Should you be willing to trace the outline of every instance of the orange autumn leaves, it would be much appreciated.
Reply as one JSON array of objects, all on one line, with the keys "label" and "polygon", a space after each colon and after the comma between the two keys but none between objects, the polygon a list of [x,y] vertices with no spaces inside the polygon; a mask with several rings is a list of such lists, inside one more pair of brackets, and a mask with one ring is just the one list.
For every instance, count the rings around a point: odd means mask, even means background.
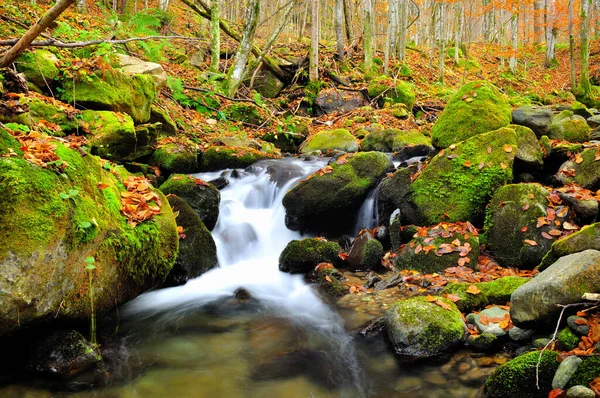
[{"label": "orange autumn leaves", "polygon": [[144,177],[138,177],[130,176],[122,182],[128,191],[121,192],[122,213],[128,220],[128,224],[133,227],[142,222],[150,219],[155,215],[160,214],[160,208],[161,202],[159,196],[152,190],[149,181]]}]

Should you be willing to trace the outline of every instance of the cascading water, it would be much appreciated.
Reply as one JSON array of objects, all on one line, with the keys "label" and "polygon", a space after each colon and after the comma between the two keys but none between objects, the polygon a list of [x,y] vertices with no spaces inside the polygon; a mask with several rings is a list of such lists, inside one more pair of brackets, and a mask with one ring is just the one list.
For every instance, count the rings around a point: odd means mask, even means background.
[{"label": "cascading water", "polygon": [[[281,204],[282,199],[286,192],[302,178],[308,176],[326,164],[323,160],[307,162],[295,159],[259,162],[248,171],[225,171],[224,175],[231,183],[221,191],[221,202],[219,219],[213,231],[220,266],[181,286],[159,290],[142,295],[127,305],[124,310],[126,318],[133,319],[148,316],[158,317],[161,324],[182,316],[190,310],[224,297],[231,297],[237,289],[244,288],[269,311],[298,325],[309,328],[327,340],[330,355],[335,356],[334,362],[340,367],[332,373],[337,377],[347,378],[339,382],[351,388],[345,390],[344,396],[367,396],[366,385],[359,367],[351,339],[344,330],[341,318],[326,305],[300,275],[292,275],[280,272],[278,268],[278,256],[290,240],[302,238],[299,233],[287,229],[285,225],[285,210]],[[195,176],[206,180],[214,179],[223,173],[204,173]]]}]

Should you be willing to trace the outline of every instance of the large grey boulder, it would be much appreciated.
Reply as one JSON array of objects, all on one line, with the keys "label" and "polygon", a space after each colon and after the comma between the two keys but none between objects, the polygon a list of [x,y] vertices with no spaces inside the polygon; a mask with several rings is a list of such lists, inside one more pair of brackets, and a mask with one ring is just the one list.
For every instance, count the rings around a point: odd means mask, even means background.
[{"label": "large grey boulder", "polygon": [[530,105],[517,108],[512,112],[512,123],[530,128],[536,135],[539,138],[544,135],[548,135],[553,115],[552,111],[547,108],[539,106],[532,106]]},{"label": "large grey boulder", "polygon": [[352,91],[346,91],[335,89],[322,89],[313,103],[317,114],[318,115],[342,112],[347,112],[369,104],[364,98],[361,93]]},{"label": "large grey boulder", "polygon": [[556,262],[527,283],[518,288],[511,296],[511,305],[510,312],[511,318],[515,325],[526,328],[535,326],[539,327],[540,322],[553,322],[562,309],[557,305],[565,305],[580,302],[582,294],[600,292],[600,251],[594,250],[586,250],[582,252],[562,257]]},{"label": "large grey boulder", "polygon": [[166,83],[168,75],[164,69],[159,63],[147,62],[135,57],[122,54],[116,54],[116,65],[124,72],[130,75],[134,75],[143,74],[151,76],[154,79],[158,92]]}]

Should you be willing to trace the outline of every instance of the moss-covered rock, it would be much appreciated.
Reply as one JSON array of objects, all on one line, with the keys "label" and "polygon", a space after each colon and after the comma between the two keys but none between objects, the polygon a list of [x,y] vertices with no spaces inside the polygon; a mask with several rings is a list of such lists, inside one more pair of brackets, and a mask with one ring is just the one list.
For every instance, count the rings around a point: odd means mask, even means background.
[{"label": "moss-covered rock", "polygon": [[309,153],[319,151],[323,152],[332,151],[357,152],[359,149],[359,144],[357,139],[346,129],[338,129],[334,130],[322,131],[311,136],[300,146],[300,153]]},{"label": "moss-covered rock", "polygon": [[440,297],[433,298],[452,308],[450,310],[443,308],[421,296],[399,301],[387,311],[385,320],[388,336],[396,354],[409,357],[426,358],[441,354],[451,349],[461,343],[465,337],[467,329],[462,319],[462,315],[451,301]]},{"label": "moss-covered rock", "polygon": [[161,140],[150,158],[150,164],[158,166],[166,173],[189,173],[198,172],[200,168],[198,160],[200,153],[196,144],[187,139],[183,138],[178,141]]},{"label": "moss-covered rock", "polygon": [[[553,244],[553,240],[544,236],[554,236],[548,233],[559,234],[565,232],[561,221],[558,226],[548,220],[548,211],[552,212],[552,220],[557,212],[552,208],[548,198],[549,190],[537,184],[510,184],[499,188],[494,194],[488,207],[485,223],[485,240],[487,247],[501,265],[507,267],[527,268],[531,269],[538,265]],[[572,221],[573,214],[567,207],[565,212],[558,218],[562,221]],[[540,218],[544,223],[539,225]]]},{"label": "moss-covered rock", "polygon": [[62,83],[63,89],[60,93],[60,98],[68,103],[76,103],[91,109],[107,110],[126,113],[130,115],[136,123],[144,123],[150,120],[152,103],[157,95],[156,85],[152,76],[144,74],[129,75],[116,69],[111,69],[107,66],[101,70],[85,74],[78,72],[74,78],[65,79]]},{"label": "moss-covered rock", "polygon": [[567,388],[577,385],[587,386],[594,380],[600,376],[600,355],[594,355],[583,359],[583,362],[579,366],[569,381],[566,387]]},{"label": "moss-covered rock", "polygon": [[305,229],[321,231],[343,230],[353,224],[353,217],[349,216],[358,209],[370,189],[374,188],[379,178],[392,169],[393,165],[385,154],[378,152],[362,152],[354,155],[345,155],[339,158],[328,167],[317,172],[291,189],[283,198],[283,205],[286,210],[286,225],[293,229]]},{"label": "moss-covered rock", "polygon": [[216,224],[219,215],[220,193],[218,189],[211,184],[191,176],[179,174],[173,174],[158,188],[166,195],[175,195],[185,200],[200,218],[204,225],[211,231]]},{"label": "moss-covered rock", "polygon": [[415,206],[417,211],[413,216],[413,223],[419,225],[431,225],[443,221],[467,221],[476,222],[482,220],[485,207],[494,190],[512,180],[512,166],[517,149],[516,132],[509,128],[503,128],[496,131],[477,135],[435,156],[414,181],[411,187],[411,201]]},{"label": "moss-covered rock", "polygon": [[562,165],[557,175],[559,180],[564,184],[569,184],[574,182],[584,188],[589,189],[594,191],[600,188],[600,161],[596,160],[596,157],[600,150],[599,148],[592,147],[584,150],[580,153],[581,161],[575,160],[569,160]]},{"label": "moss-covered rock", "polygon": [[442,113],[439,117],[431,132],[433,146],[445,148],[462,140],[506,126],[510,123],[512,118],[510,105],[503,94],[492,84],[484,81],[474,81],[462,86],[456,94],[451,97]]},{"label": "moss-covered rock", "polygon": [[316,281],[319,285],[320,290],[326,294],[333,297],[340,297],[345,295],[349,293],[349,286],[343,283],[344,278],[342,273],[334,268],[328,267],[324,267],[316,271]]},{"label": "moss-covered rock", "polygon": [[530,128],[524,126],[512,125],[507,126],[515,130],[517,137],[517,142],[518,150],[515,159],[516,167],[529,171],[529,169],[541,169],[543,166],[543,153],[535,134]]},{"label": "moss-covered rock", "polygon": [[179,251],[174,265],[166,280],[166,285],[180,285],[185,283],[190,279],[194,278],[217,266],[217,257],[216,246],[212,236],[194,209],[183,199],[177,196],[171,196],[167,199],[173,210],[177,215],[176,219],[178,226],[182,227],[184,231],[180,234]]},{"label": "moss-covered rock", "polygon": [[579,336],[569,327],[567,326],[560,331],[557,335],[558,350],[566,351],[570,351],[578,346],[581,340]]},{"label": "moss-covered rock", "polygon": [[368,104],[360,92],[354,91],[347,91],[336,88],[325,88],[320,90],[314,101],[314,113],[318,116],[325,114],[344,112],[348,112],[366,105]]},{"label": "moss-covered rock", "polygon": [[[453,294],[461,299],[455,303],[460,310],[466,313],[482,309],[491,304],[506,304],[510,299],[511,294],[519,287],[527,282],[530,279],[526,278],[513,276],[504,277],[488,282],[481,282],[472,284],[459,282],[448,283],[440,295]],[[471,285],[473,285],[481,292],[476,294],[469,293],[468,290]]]},{"label": "moss-covered rock", "polygon": [[[485,384],[484,396],[487,398],[512,398],[516,397],[525,398],[546,398],[552,389],[551,383],[559,364],[557,358],[559,353],[552,351],[545,351],[541,353],[536,351],[523,354],[504,364],[497,368],[487,380]],[[536,380],[538,380],[538,375],[540,389],[537,388]],[[536,372],[537,367],[539,360],[539,372]]]},{"label": "moss-covered rock", "polygon": [[54,54],[47,50],[41,49],[30,51],[24,53],[15,60],[15,65],[18,72],[25,74],[28,80],[39,88],[44,89],[48,86],[53,87],[54,81],[60,75],[60,71],[57,65],[59,61],[58,59]]},{"label": "moss-covered rock", "polygon": [[368,92],[369,97],[374,98],[379,97],[378,101],[380,106],[382,106],[387,102],[392,104],[401,103],[405,104],[409,111],[411,111],[415,102],[415,94],[412,86],[408,83],[401,80],[393,79],[387,76],[380,76],[370,81]]},{"label": "moss-covered rock", "polygon": [[232,120],[256,126],[260,126],[266,121],[266,117],[264,117],[261,110],[256,105],[239,103],[230,105],[226,108],[224,112],[228,118],[232,119]]},{"label": "moss-covered rock", "polygon": [[0,121],[5,123],[10,122],[19,123],[43,132],[49,135],[57,136],[61,136],[75,131],[82,126],[79,116],[79,112],[72,108],[53,99],[42,96],[22,96],[19,100],[21,107],[27,110],[27,112],[11,116],[0,116]]},{"label": "moss-covered rock", "polygon": [[416,130],[410,130],[404,132],[400,135],[396,136],[393,142],[392,147],[392,152],[399,152],[403,150],[407,147],[422,146],[427,147],[431,147],[431,139],[423,134]]},{"label": "moss-covered rock", "polygon": [[260,160],[280,157],[279,151],[271,151],[267,152],[258,150],[253,148],[241,147],[220,147],[214,146],[207,149],[202,156],[201,161],[201,170],[208,171],[220,170],[230,168],[245,168],[254,163]]},{"label": "moss-covered rock", "polygon": [[132,118],[126,114],[110,112],[111,111],[88,111],[81,112],[81,119],[88,128],[92,135],[89,144],[92,154],[97,155],[103,158],[117,161],[126,160],[134,160],[143,156],[149,155],[153,150],[153,146],[156,142],[156,130],[150,131],[140,132],[139,137]]},{"label": "moss-covered rock", "polygon": [[[65,169],[59,174],[50,168],[42,168],[23,159],[22,145],[3,130],[0,130],[0,237],[4,245],[0,255],[0,335],[28,325],[58,318],[88,321],[90,317],[89,292],[89,278],[85,258],[94,257],[96,268],[93,272],[94,302],[97,316],[105,314],[114,307],[163,282],[174,263],[178,248],[178,243],[175,219],[167,200],[159,191],[155,191],[160,201],[160,213],[132,228],[121,213],[121,195],[125,188],[116,175],[126,179],[129,175],[123,168],[114,167],[115,174],[105,169],[99,158],[91,155],[82,157],[80,153],[57,142],[54,152],[59,159],[56,165]],[[3,157],[11,148],[17,157]]]},{"label": "moss-covered rock", "polygon": [[554,116],[552,123],[549,130],[548,136],[550,139],[563,140],[571,142],[585,142],[589,140],[590,128],[584,118],[578,115],[574,115],[572,111],[566,110]]},{"label": "moss-covered rock", "polygon": [[285,86],[283,82],[277,78],[277,76],[266,67],[261,67],[254,79],[254,87],[263,97],[268,98],[276,98]]},{"label": "moss-covered rock", "polygon": [[377,129],[367,134],[361,142],[361,151],[369,151],[392,152],[395,139],[403,134],[402,130],[391,128],[389,129]]},{"label": "moss-covered rock", "polygon": [[566,305],[580,302],[583,294],[587,292],[595,292],[600,291],[600,251],[594,250],[586,250],[582,252],[562,257],[557,261],[528,282],[515,290],[511,296],[511,318],[514,324],[522,328],[539,327],[543,322],[554,323],[562,309],[556,304]]},{"label": "moss-covered rock", "polygon": [[287,124],[287,131],[279,132],[268,132],[261,137],[262,140],[274,144],[276,148],[277,148],[283,152],[296,153],[301,143],[305,141],[309,134],[309,130],[306,123],[299,119],[292,119],[292,121]]},{"label": "moss-covered rock", "polygon": [[600,251],[600,223],[595,223],[584,227],[579,231],[558,240],[553,243],[550,250],[542,260],[538,268],[541,272],[554,263],[560,258],[567,255],[580,252],[586,250],[591,249]]},{"label": "moss-covered rock", "polygon": [[470,233],[464,223],[451,224],[443,223],[427,228],[420,228],[409,243],[403,246],[397,251],[393,261],[394,266],[398,269],[413,269],[423,273],[438,273],[447,268],[456,266],[464,262],[464,266],[475,269],[480,251],[479,246],[479,239],[474,227]]},{"label": "moss-covered rock", "polygon": [[347,259],[348,267],[353,270],[363,270],[374,269],[380,266],[384,253],[383,245],[377,240],[373,236],[370,232],[365,231],[356,238],[352,245]]},{"label": "moss-covered rock", "polygon": [[[386,176],[380,184],[378,188],[378,207],[380,219],[387,225],[391,215],[396,209],[400,209],[400,219],[404,213],[408,214],[412,212],[408,198],[411,191],[411,184],[412,174],[410,168],[400,168],[391,175]],[[394,250],[396,247],[392,247]]]},{"label": "moss-covered rock", "polygon": [[491,333],[482,333],[478,335],[469,336],[466,342],[467,346],[477,352],[493,352],[498,348],[499,344],[499,338],[495,335]]},{"label": "moss-covered rock", "polygon": [[151,105],[151,114],[149,122],[152,123],[161,123],[161,131],[164,135],[171,136],[176,135],[178,131],[178,127],[176,123],[172,118],[167,110],[161,108],[156,105]]},{"label": "moss-covered rock", "polygon": [[320,263],[338,263],[338,255],[342,250],[340,246],[334,242],[330,242],[321,238],[307,238],[300,240],[294,240],[290,242],[282,252],[279,258],[279,269],[284,272],[297,273],[304,273],[309,272],[315,268]]}]

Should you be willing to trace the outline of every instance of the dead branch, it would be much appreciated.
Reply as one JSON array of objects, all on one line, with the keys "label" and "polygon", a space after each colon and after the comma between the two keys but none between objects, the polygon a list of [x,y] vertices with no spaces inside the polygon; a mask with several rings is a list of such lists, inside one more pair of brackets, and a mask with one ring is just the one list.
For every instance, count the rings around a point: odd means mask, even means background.
[{"label": "dead branch", "polygon": [[[195,41],[206,41],[202,39],[183,36],[148,36],[146,37],[140,37],[117,40],[96,40],[80,42],[65,42],[52,38],[42,41],[34,41],[29,44],[30,47],[41,47],[50,46],[64,48],[78,48],[95,45],[104,44],[104,43],[117,45],[137,41],[172,39]],[[0,40],[0,46],[7,46],[14,45],[20,39],[10,39],[6,40]]]},{"label": "dead branch", "polygon": [[258,106],[260,106],[254,100],[246,98],[232,98],[224,95],[217,92],[208,90],[203,88],[184,85],[183,87],[186,89],[190,90],[195,91],[206,93],[220,97],[229,101],[236,102],[243,102],[252,103]]}]

